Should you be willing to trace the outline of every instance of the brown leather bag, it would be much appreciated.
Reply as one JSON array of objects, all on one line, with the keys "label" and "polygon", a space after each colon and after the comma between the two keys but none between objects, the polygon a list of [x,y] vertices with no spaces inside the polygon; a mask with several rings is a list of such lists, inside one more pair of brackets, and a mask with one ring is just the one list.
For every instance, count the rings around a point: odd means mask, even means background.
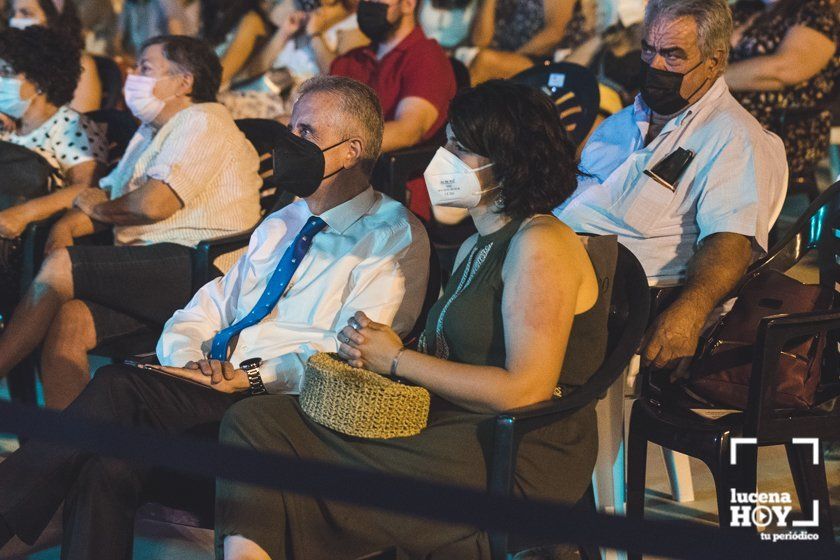
[{"label": "brown leather bag", "polygon": [[[758,328],[761,320],[768,316],[830,309],[833,301],[833,291],[819,285],[807,285],[776,271],[768,270],[757,275],[742,286],[732,310],[721,318],[705,338],[692,365],[688,385],[692,391],[714,403],[742,410],[746,409]],[[804,409],[813,405],[816,390],[820,380],[820,370],[826,332],[813,336],[790,340],[781,353],[776,382],[775,405],[780,408]]]}]

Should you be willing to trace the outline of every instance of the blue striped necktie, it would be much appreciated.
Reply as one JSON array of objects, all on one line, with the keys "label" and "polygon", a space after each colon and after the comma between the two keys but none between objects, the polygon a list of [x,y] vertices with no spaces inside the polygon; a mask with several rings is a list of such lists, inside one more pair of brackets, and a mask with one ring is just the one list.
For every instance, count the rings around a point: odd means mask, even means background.
[{"label": "blue striped necktie", "polygon": [[228,348],[231,338],[238,334],[243,330],[258,323],[267,316],[281,298],[301,261],[311,247],[314,236],[327,225],[321,218],[312,215],[303,227],[293,242],[284,253],[277,267],[268,282],[265,290],[252,310],[241,320],[222,330],[214,336],[209,358],[223,361],[227,360]]}]

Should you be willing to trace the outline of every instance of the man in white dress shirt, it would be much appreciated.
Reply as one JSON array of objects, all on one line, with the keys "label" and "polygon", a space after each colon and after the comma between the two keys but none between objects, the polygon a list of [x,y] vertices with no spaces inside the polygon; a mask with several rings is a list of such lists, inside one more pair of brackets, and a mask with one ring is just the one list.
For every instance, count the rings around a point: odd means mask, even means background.
[{"label": "man in white dress shirt", "polygon": [[[643,342],[642,361],[660,368],[673,365],[681,358],[693,355],[702,329],[712,311],[735,286],[754,257],[767,249],[769,230],[781,210],[787,182],[787,167],[782,140],[764,129],[730,94],[722,75],[726,65],[733,22],[726,0],[649,0],[645,15],[645,35],[642,46],[643,87],[634,104],[606,120],[594,133],[583,151],[581,165],[583,173],[576,193],[554,213],[576,231],[598,234],[615,234],[640,260],[652,286],[683,285],[680,297],[656,318]],[[684,165],[658,166],[669,155],[672,161],[686,155],[689,150],[694,156]]]},{"label": "man in white dress shirt", "polygon": [[[167,323],[157,351],[168,375],[127,366],[103,367],[66,412],[114,423],[146,427],[169,433],[214,432],[226,409],[239,399],[261,392],[297,392],[307,357],[317,351],[337,351],[336,333],[358,309],[406,335],[420,314],[428,276],[429,243],[421,223],[400,204],[372,190],[367,182],[382,141],[383,120],[376,94],[368,87],[347,78],[323,77],[305,84],[290,121],[299,148],[320,158],[320,167],[309,191],[300,179],[293,187],[306,197],[269,216],[254,234],[247,252],[226,276],[207,284]],[[31,441],[0,464],[0,545],[14,534],[32,544],[65,499],[62,558],[117,560],[131,558],[135,510],[150,496],[160,501],[194,499],[200,507],[212,507],[212,481],[186,480],[120,461]]]}]

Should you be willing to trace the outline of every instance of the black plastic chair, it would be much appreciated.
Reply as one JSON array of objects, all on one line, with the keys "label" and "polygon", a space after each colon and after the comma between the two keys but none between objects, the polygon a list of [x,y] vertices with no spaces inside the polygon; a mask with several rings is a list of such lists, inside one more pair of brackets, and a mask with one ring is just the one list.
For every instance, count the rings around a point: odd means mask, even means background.
[{"label": "black plastic chair", "polygon": [[564,126],[576,145],[580,145],[591,131],[597,117],[600,103],[600,93],[597,79],[594,73],[580,65],[562,62],[543,66],[535,66],[516,75],[510,80],[540,89],[551,98],[557,109]]},{"label": "black plastic chair", "polygon": [[[272,154],[275,144],[275,138],[282,133],[285,126],[275,120],[250,118],[237,120],[236,124],[254,146],[260,156],[260,175],[264,182],[260,190],[262,218],[294,201],[294,195],[279,188],[273,178],[273,161]],[[220,256],[246,247],[255,228],[245,231],[200,242],[193,256],[193,292],[197,291],[200,287],[221,274],[212,264]]]},{"label": "black plastic chair", "polygon": [[[765,257],[752,266],[745,277],[747,279],[764,270],[786,271],[813,249],[819,249],[820,284],[835,291],[834,305],[831,311],[766,317],[759,330],[746,410],[715,420],[705,419],[687,409],[692,408],[708,408],[708,404],[697,402],[673,385],[651,386],[649,378],[643,377],[643,396],[634,403],[631,415],[628,448],[627,517],[637,519],[643,518],[647,443],[652,442],[700,459],[711,469],[716,486],[720,527],[730,529],[730,490],[755,493],[757,470],[757,447],[771,445],[785,445],[794,482],[804,514],[810,518],[812,500],[819,499],[820,539],[831,542],[833,538],[824,460],[820,452],[818,465],[812,465],[810,451],[791,443],[793,437],[811,437],[829,441],[840,439],[840,410],[835,401],[840,394],[840,371],[838,367],[838,336],[840,332],[840,298],[836,292],[840,275],[840,182],[833,185],[813,202],[788,233]],[[807,410],[780,410],[774,406],[775,386],[780,352],[789,340],[827,332],[827,341],[823,359],[822,376],[814,406]],[[737,466],[729,465],[731,442],[734,437],[755,437],[759,445],[739,447]]]},{"label": "black plastic chair", "polygon": [[123,75],[118,65],[113,59],[102,56],[94,55],[93,57],[101,83],[102,95],[100,109],[114,109],[119,106],[122,100],[122,95]]},{"label": "black plastic chair", "polygon": [[432,306],[436,303],[440,296],[443,279],[438,255],[433,246],[430,247],[429,266],[429,273],[426,292],[420,314],[409,334],[404,339],[406,346],[414,347],[425,327],[427,318]]},{"label": "black plastic chair", "polygon": [[[420,176],[428,165],[438,148],[445,143],[445,135],[442,127],[433,138],[419,145],[383,153],[378,159],[371,178],[371,183],[375,189],[404,204],[407,202],[406,195],[406,186],[409,180]],[[468,89],[470,85],[469,72],[461,62],[453,58],[449,58],[455,78],[457,90]]]},{"label": "black plastic chair", "polygon": [[138,122],[131,113],[127,111],[110,108],[86,113],[86,116],[95,122],[105,127],[106,137],[108,144],[108,164],[111,168],[116,165],[124,153],[130,141],[134,135],[138,127]]},{"label": "black plastic chair", "polygon": [[465,64],[459,60],[453,57],[449,58],[455,78],[457,91],[459,92],[465,89],[469,89],[471,85],[471,80],[469,71]]},{"label": "black plastic chair", "polygon": [[[638,260],[629,250],[619,244],[616,268],[613,280],[608,325],[608,338],[606,358],[599,368],[583,386],[559,399],[555,399],[520,409],[506,412],[496,417],[491,465],[489,475],[489,493],[503,497],[510,496],[512,492],[518,444],[524,434],[537,428],[559,421],[602,397],[613,383],[620,377],[639,345],[648,321],[649,304],[649,290],[646,276]],[[544,543],[519,542],[514,535],[510,540],[507,534],[491,534],[491,551],[493,560],[502,560],[507,553]],[[594,496],[591,486],[576,508],[595,509]],[[597,558],[597,550],[587,555]]]}]

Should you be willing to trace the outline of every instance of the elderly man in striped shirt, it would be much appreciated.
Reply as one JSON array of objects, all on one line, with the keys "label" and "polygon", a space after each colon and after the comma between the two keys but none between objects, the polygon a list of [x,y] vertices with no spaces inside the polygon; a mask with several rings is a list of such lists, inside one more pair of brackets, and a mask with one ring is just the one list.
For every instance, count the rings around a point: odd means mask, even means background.
[{"label": "elderly man in striped shirt", "polygon": [[[163,324],[177,308],[185,306],[192,294],[191,253],[200,241],[246,230],[259,221],[259,157],[224,107],[215,102],[221,79],[221,65],[210,48],[194,38],[166,36],[149,40],[142,52],[135,72],[128,77],[124,91],[127,104],[141,124],[117,167],[94,188],[83,190],[70,210],[54,225],[47,243],[48,257],[0,339],[0,377],[5,375],[44,341],[42,360],[46,405],[64,409],[89,381],[87,352],[109,338]],[[114,246],[73,246],[73,239],[104,229],[113,229]],[[233,262],[218,262],[226,270]]]}]

